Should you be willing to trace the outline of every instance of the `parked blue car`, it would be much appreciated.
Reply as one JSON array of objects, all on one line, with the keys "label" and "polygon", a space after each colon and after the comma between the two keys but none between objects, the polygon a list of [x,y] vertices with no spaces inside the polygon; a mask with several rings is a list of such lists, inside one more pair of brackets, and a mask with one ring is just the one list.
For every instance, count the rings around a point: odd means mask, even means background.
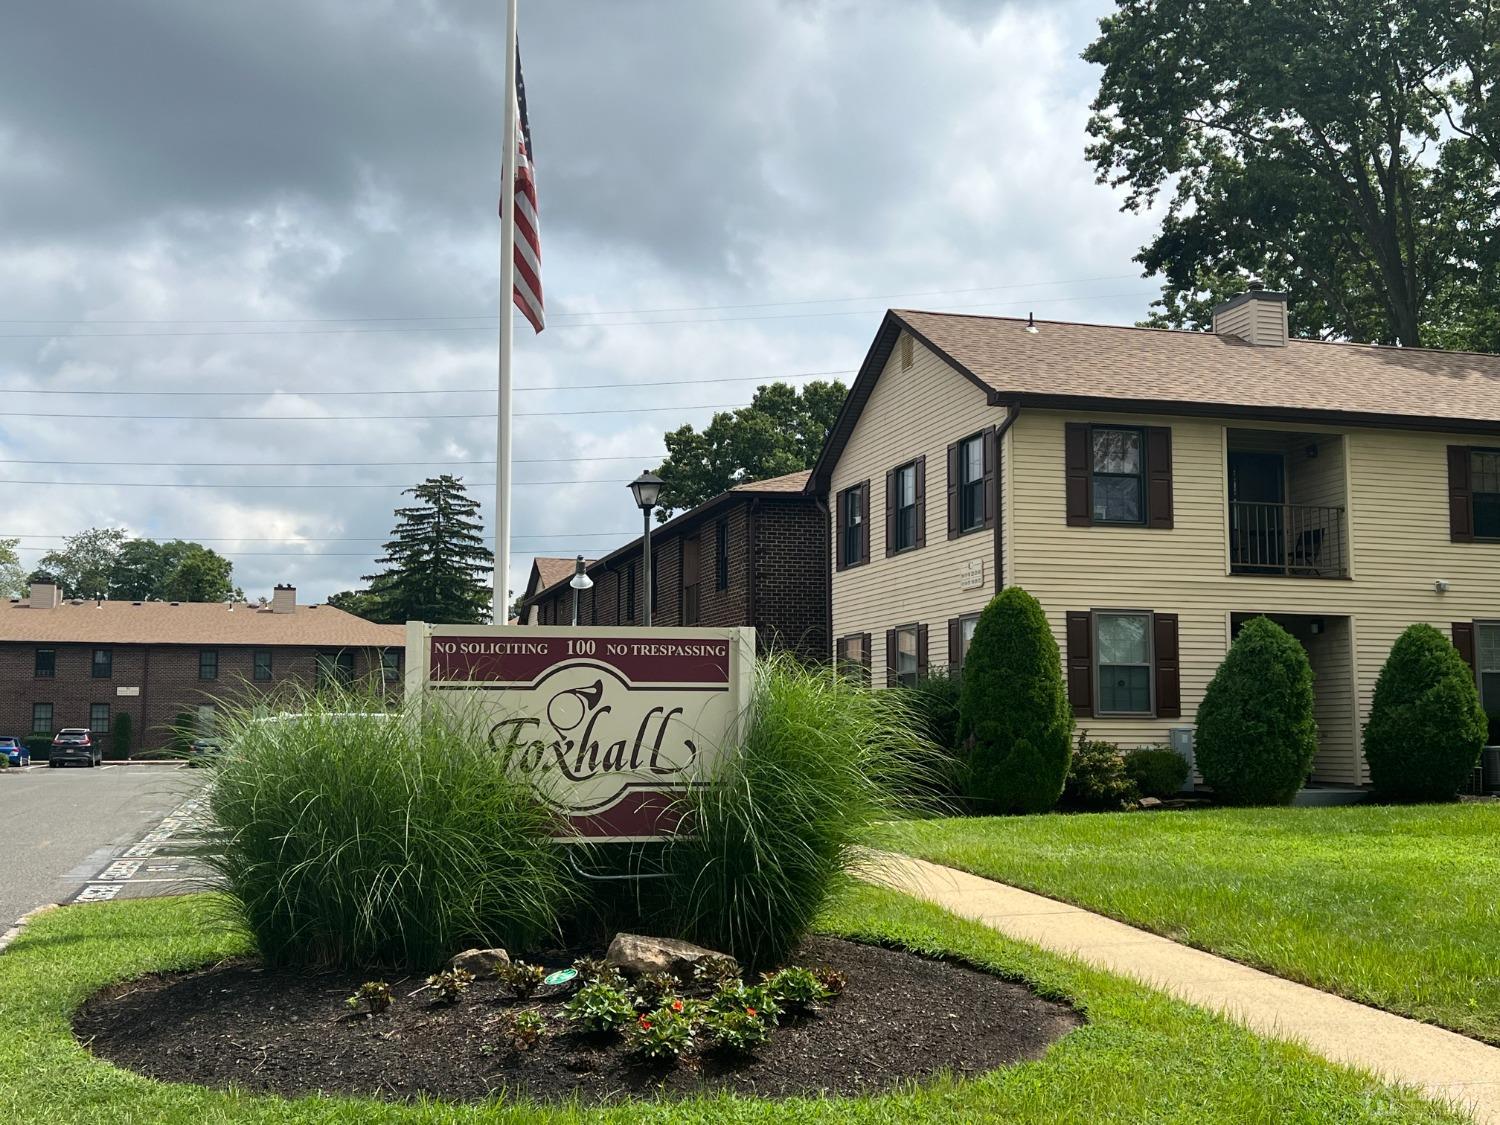
[{"label": "parked blue car", "polygon": [[6,736],[0,736],[0,754],[5,754],[10,766],[15,767],[25,766],[30,764],[29,750],[19,738]]}]

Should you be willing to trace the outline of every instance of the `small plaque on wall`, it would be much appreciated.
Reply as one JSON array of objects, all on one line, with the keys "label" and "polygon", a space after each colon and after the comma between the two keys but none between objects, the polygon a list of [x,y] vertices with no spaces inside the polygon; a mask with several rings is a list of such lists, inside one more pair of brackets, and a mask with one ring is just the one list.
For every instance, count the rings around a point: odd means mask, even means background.
[{"label": "small plaque on wall", "polygon": [[984,563],[982,559],[969,560],[961,573],[961,589],[967,590],[981,588],[984,584]]},{"label": "small plaque on wall", "polygon": [[138,697],[141,689],[137,686],[119,686],[116,691],[118,697]]}]

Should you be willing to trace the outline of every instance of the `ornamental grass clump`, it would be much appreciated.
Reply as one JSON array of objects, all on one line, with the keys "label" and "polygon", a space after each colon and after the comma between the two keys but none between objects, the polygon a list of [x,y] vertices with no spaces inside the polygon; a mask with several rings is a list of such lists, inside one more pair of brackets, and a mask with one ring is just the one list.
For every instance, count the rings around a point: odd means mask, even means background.
[{"label": "ornamental grass clump", "polygon": [[477,716],[427,707],[419,715],[386,713],[378,693],[287,693],[257,707],[223,708],[220,720],[221,753],[213,757],[205,804],[209,823],[204,854],[237,919],[251,932],[268,963],[351,968],[378,964],[424,971],[459,949],[476,946],[532,947],[555,934],[559,910],[574,890],[548,814],[527,784],[504,773]]},{"label": "ornamental grass clump", "polygon": [[1481,706],[1473,672],[1449,639],[1429,624],[1413,624],[1396,641],[1376,681],[1369,719],[1364,732],[1364,751],[1376,795],[1389,800],[1420,801],[1452,800],[1477,763],[1489,722]]},{"label": "ornamental grass clump", "polygon": [[682,800],[689,830],[673,838],[663,853],[663,920],[673,935],[725,952],[750,969],[784,962],[809,928],[828,895],[847,880],[868,846],[879,842],[881,826],[911,808],[910,794],[933,790],[923,777],[923,762],[938,759],[904,693],[873,691],[831,671],[809,668],[784,655],[775,655],[757,664],[752,717],[740,745],[726,755],[708,783]]},{"label": "ornamental grass clump", "polygon": [[1235,805],[1287,805],[1308,776],[1316,749],[1313,676],[1306,649],[1284,629],[1262,615],[1246,621],[1208,686],[1197,714],[1195,745],[1198,768],[1220,802]]},{"label": "ornamental grass clump", "polygon": [[967,747],[963,791],[979,813],[1038,813],[1050,809],[1062,794],[1070,763],[1073,715],[1064,686],[1059,649],[1039,602],[1022,588],[1012,586],[995,596],[981,614],[963,667],[959,735]]}]

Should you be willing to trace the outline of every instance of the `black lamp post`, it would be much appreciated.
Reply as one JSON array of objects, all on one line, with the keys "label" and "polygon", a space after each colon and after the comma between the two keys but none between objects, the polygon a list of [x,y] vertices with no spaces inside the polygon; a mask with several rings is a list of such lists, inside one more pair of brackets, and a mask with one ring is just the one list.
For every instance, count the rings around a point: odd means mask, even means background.
[{"label": "black lamp post", "polygon": [[629,485],[636,503],[643,513],[643,568],[645,588],[643,623],[648,628],[652,623],[652,603],[651,594],[652,584],[651,529],[651,512],[657,503],[664,481],[649,471],[645,471]]},{"label": "black lamp post", "polygon": [[569,584],[573,591],[572,625],[576,627],[579,623],[579,607],[581,591],[592,588],[593,583],[585,571],[584,557],[580,554],[575,559],[575,573]]}]

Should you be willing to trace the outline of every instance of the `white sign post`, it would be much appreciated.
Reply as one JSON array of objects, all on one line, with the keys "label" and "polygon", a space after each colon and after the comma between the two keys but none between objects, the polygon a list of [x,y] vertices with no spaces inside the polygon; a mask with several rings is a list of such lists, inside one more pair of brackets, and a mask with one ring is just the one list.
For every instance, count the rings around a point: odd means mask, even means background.
[{"label": "white sign post", "polygon": [[506,768],[528,779],[560,817],[559,839],[616,842],[657,841],[677,829],[675,799],[709,775],[725,751],[737,743],[751,698],[755,641],[754,629],[670,629],[504,626],[449,626],[410,622],[407,627],[406,690],[409,703],[479,708],[490,731],[490,742]]}]

